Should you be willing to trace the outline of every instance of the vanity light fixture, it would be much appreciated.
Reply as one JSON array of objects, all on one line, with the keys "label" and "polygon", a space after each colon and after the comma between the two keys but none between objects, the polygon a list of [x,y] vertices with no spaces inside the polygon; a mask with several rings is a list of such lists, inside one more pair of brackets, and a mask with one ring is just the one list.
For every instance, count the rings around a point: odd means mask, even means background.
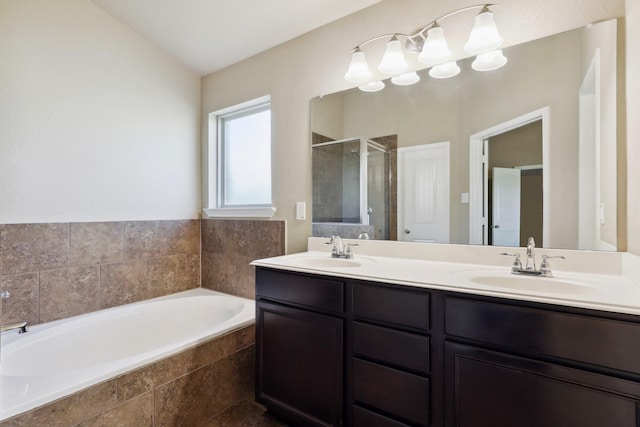
[{"label": "vanity light fixture", "polygon": [[[475,22],[464,48],[468,52],[477,56],[472,65],[475,71],[489,71],[497,69],[505,65],[507,61],[500,48],[503,41],[498,32],[490,7],[496,4],[481,4],[466,7],[450,12],[434,20],[414,34],[410,35],[397,33],[378,36],[361,43],[352,50],[352,59],[345,77],[347,81],[360,84],[359,89],[369,92],[381,90],[386,86],[382,81],[376,80],[368,65],[365,55],[361,48],[368,44],[381,39],[389,39],[381,62],[377,68],[380,73],[392,76],[391,83],[398,85],[408,85],[416,83],[421,79],[415,70],[411,70],[405,54],[417,54],[417,61],[431,68],[428,73],[432,78],[443,79],[453,77],[460,73],[460,68],[455,61],[451,61],[452,53],[448,46],[443,29],[438,22],[450,16],[473,9],[481,9],[475,18]],[[403,49],[401,38],[405,41]]]}]

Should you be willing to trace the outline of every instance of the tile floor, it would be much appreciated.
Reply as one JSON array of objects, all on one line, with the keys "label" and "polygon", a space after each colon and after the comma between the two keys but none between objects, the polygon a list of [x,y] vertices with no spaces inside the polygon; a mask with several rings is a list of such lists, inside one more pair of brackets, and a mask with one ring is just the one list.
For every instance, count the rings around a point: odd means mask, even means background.
[{"label": "tile floor", "polygon": [[227,410],[213,419],[204,424],[202,427],[287,427],[285,424],[265,413],[264,407],[252,401],[246,400]]}]

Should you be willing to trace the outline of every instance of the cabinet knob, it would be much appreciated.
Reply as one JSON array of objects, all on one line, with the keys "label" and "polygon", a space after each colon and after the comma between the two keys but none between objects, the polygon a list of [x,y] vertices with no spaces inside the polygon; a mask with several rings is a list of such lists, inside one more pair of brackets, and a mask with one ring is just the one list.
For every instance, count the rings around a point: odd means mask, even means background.
[{"label": "cabinet knob", "polygon": [[410,234],[411,230],[410,232],[410,229],[405,229],[404,232],[406,234]]}]

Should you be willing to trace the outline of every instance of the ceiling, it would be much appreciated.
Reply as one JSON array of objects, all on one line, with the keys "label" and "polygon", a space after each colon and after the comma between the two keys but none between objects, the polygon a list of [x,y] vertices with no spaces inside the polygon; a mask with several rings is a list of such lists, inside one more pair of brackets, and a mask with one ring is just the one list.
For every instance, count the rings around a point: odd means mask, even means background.
[{"label": "ceiling", "polygon": [[91,0],[97,5],[178,59],[188,67],[201,75],[205,75],[247,58],[335,20],[376,3],[382,0]]}]

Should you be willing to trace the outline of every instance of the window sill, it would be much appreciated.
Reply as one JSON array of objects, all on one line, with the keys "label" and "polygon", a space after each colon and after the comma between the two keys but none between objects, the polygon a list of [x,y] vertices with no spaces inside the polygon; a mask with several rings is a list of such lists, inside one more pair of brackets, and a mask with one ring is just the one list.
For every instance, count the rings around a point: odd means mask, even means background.
[{"label": "window sill", "polygon": [[276,211],[276,207],[249,207],[247,208],[213,208],[203,209],[203,212],[206,218],[272,218]]}]

